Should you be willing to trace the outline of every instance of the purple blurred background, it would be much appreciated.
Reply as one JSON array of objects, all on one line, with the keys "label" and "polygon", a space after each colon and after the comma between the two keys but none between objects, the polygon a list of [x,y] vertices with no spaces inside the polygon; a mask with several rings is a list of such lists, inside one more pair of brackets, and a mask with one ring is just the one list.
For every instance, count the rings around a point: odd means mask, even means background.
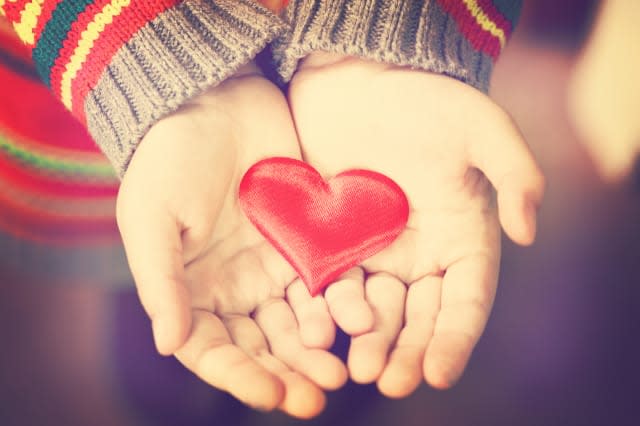
[{"label": "purple blurred background", "polygon": [[[351,385],[331,394],[324,414],[309,422],[296,421],[277,413],[263,414],[248,409],[226,395],[200,382],[171,358],[162,358],[155,353],[147,320],[131,287],[114,290],[77,286],[51,287],[0,271],[0,426],[48,425],[225,425],[429,425],[440,426],[485,425],[606,425],[640,425],[635,409],[640,402],[637,386],[640,381],[640,249],[640,172],[614,184],[603,181],[573,128],[566,105],[568,81],[597,9],[595,1],[543,1],[529,1],[515,37],[497,64],[491,95],[514,116],[542,165],[548,180],[548,189],[539,224],[539,237],[534,247],[523,249],[505,240],[500,285],[491,319],[462,380],[453,389],[442,392],[423,386],[410,397],[396,402],[379,396],[374,386]],[[345,353],[347,341],[342,336],[336,344],[337,352]]]}]

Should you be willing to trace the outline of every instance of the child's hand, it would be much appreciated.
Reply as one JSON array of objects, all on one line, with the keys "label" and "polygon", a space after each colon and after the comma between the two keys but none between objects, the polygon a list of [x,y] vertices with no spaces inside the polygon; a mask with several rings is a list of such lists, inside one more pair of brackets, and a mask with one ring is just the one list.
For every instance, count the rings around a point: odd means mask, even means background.
[{"label": "child's hand", "polygon": [[353,337],[348,362],[351,377],[358,383],[377,382],[380,389],[387,396],[398,397],[410,394],[423,378],[438,389],[451,386],[461,375],[484,328],[491,309],[498,277],[500,252],[500,229],[498,216],[506,233],[517,243],[527,245],[534,241],[537,207],[543,192],[543,178],[520,134],[508,116],[481,92],[448,77],[317,52],[307,58],[291,82],[289,100],[305,160],[327,177],[349,168],[367,168],[386,174],[403,188],[412,206],[408,227],[393,245],[364,263],[366,282],[362,289],[362,275],[352,271],[351,277],[327,288],[325,298],[335,322]]},{"label": "child's hand", "polygon": [[324,395],[320,388],[331,389],[341,386],[346,381],[347,371],[341,361],[326,351],[303,346],[294,314],[285,300],[285,292],[296,276],[294,270],[257,232],[240,210],[238,203],[238,185],[245,171],[257,161],[270,156],[300,157],[296,135],[285,99],[281,92],[264,78],[249,70],[198,97],[189,105],[156,124],[145,137],[135,154],[123,181],[118,201],[118,221],[142,303],[152,320],[155,339],[159,352],[174,355],[188,368],[212,385],[229,392],[248,405],[262,409],[279,408],[294,416],[309,417],[318,414],[324,406]]},{"label": "child's hand", "polygon": [[637,29],[637,23],[640,18],[640,2],[618,1],[606,1],[598,9],[598,14],[593,28],[574,66],[568,88],[568,107],[569,117],[580,141],[584,143],[590,154],[597,170],[607,181],[621,181],[633,173],[633,168],[640,157],[640,121],[637,116],[640,109],[640,81],[637,77],[640,73],[640,55],[628,53],[636,50],[640,40],[640,33]]}]

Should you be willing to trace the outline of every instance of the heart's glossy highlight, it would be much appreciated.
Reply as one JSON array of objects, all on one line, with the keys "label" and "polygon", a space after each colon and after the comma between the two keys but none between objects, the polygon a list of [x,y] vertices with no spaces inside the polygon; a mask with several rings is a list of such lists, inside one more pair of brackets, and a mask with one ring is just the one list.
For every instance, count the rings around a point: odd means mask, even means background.
[{"label": "heart's glossy highlight", "polygon": [[312,295],[316,295],[343,273],[391,244],[405,228],[409,214],[409,204],[403,191],[394,181],[379,173],[366,170],[347,170],[326,181],[315,169],[303,162],[295,159],[275,157],[259,161],[247,171],[240,184],[239,195],[241,206],[248,218],[274,247],[289,261],[306,285]]}]

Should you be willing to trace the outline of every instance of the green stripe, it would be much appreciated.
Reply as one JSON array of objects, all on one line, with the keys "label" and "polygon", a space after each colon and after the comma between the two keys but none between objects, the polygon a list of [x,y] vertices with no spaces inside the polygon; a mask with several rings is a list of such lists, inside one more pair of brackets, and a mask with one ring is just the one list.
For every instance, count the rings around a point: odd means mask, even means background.
[{"label": "green stripe", "polygon": [[62,173],[66,175],[73,175],[76,177],[83,177],[96,179],[117,181],[115,173],[113,169],[109,163],[105,162],[101,164],[88,164],[68,159],[64,159],[32,152],[13,143],[0,133],[0,150],[19,162],[35,168],[51,172]]},{"label": "green stripe", "polygon": [[36,46],[31,53],[38,72],[43,82],[51,89],[51,71],[70,30],[72,25],[89,4],[94,2],[91,0],[62,0],[56,7],[52,13],[51,19],[48,21],[43,30]]}]

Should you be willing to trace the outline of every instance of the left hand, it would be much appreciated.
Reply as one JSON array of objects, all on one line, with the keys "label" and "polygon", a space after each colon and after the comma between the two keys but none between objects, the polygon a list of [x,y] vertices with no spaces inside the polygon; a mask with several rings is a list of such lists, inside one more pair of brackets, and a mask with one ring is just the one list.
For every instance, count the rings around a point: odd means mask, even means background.
[{"label": "left hand", "polygon": [[[353,337],[348,358],[348,366],[353,380],[362,383],[376,382],[382,393],[394,397],[406,396],[419,385],[423,376],[434,388],[450,387],[461,375],[488,319],[497,285],[500,254],[500,222],[511,239],[524,246],[534,241],[537,206],[543,194],[543,177],[520,134],[507,114],[481,92],[449,77],[351,58],[316,52],[305,59],[291,82],[288,97],[305,160],[327,178],[349,168],[371,169],[389,176],[404,189],[411,209],[407,230],[390,246],[362,264],[363,271],[353,270],[327,289],[324,296],[330,312],[337,324]],[[317,322],[329,322],[330,318],[318,316]]]}]

